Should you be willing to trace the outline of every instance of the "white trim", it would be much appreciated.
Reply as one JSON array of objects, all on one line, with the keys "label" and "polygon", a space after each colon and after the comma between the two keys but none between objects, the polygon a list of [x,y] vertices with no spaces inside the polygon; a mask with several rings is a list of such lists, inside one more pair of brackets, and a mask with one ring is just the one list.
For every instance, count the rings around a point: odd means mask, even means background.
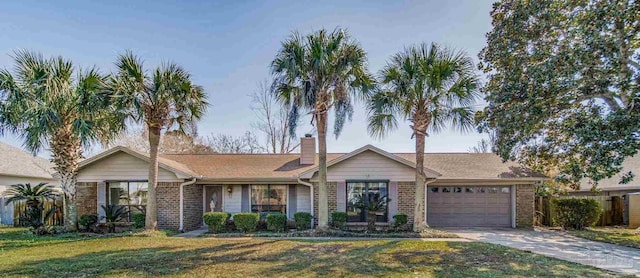
[{"label": "white trim", "polygon": [[516,185],[512,185],[511,188],[511,220],[512,224],[511,226],[512,228],[516,228],[516,205],[517,207],[516,200]]},{"label": "white trim", "polygon": [[198,180],[194,177],[191,181],[187,181],[180,184],[179,197],[179,230],[180,232],[184,232],[184,195],[183,190],[184,192],[184,186],[193,184]]}]

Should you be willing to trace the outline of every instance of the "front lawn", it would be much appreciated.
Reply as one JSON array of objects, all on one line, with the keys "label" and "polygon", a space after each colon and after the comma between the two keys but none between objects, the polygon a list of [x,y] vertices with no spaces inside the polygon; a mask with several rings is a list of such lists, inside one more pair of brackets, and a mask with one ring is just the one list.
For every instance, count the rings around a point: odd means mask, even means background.
[{"label": "front lawn", "polygon": [[636,230],[634,229],[613,228],[609,227],[603,228],[602,226],[597,228],[590,228],[586,230],[578,231],[569,231],[570,234],[576,236],[591,240],[599,241],[609,243],[630,247],[636,248],[640,248],[640,234],[636,234]]},{"label": "front lawn", "polygon": [[487,243],[439,242],[414,240],[306,241],[254,239],[176,238],[156,236],[137,236],[85,238],[71,238],[34,240],[25,235],[22,230],[10,229],[0,229],[0,246],[11,246],[1,251],[0,270],[1,276],[25,277],[116,276],[161,276],[200,277],[204,276],[261,277],[369,276],[400,277],[464,277],[533,276],[600,277],[614,275],[593,268]]}]

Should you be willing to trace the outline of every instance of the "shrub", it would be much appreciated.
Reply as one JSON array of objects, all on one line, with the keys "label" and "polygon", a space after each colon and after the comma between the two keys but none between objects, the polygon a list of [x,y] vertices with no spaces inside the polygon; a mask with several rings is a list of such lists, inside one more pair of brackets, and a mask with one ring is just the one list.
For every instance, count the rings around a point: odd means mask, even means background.
[{"label": "shrub", "polygon": [[251,232],[255,231],[259,221],[260,221],[260,214],[256,213],[238,213],[233,215],[233,220],[236,227],[239,231],[246,232]]},{"label": "shrub", "polygon": [[230,216],[230,214],[226,212],[206,212],[203,216],[204,223],[208,226],[210,232],[213,233],[220,232],[224,230],[226,225],[226,223]]},{"label": "shrub", "polygon": [[408,216],[405,214],[397,214],[393,216],[394,221],[393,224],[394,229],[398,230],[405,226],[408,222]]},{"label": "shrub", "polygon": [[81,215],[78,221],[78,223],[81,227],[81,229],[85,231],[89,231],[92,230],[95,224],[98,223],[98,216],[96,215],[90,214],[92,215]]},{"label": "shrub", "polygon": [[279,232],[283,232],[284,231],[286,227],[287,217],[285,214],[279,213],[275,213],[273,214],[268,214],[266,217],[266,221],[267,229],[271,231]]},{"label": "shrub", "polygon": [[553,225],[558,225],[566,229],[574,229],[581,230],[587,227],[594,225],[599,219],[602,209],[599,203],[595,199],[577,198],[557,198],[551,200],[552,212],[553,210],[552,219]]},{"label": "shrub", "polygon": [[137,212],[137,213],[132,214],[133,226],[138,229],[140,228],[144,228],[146,223],[146,216],[145,214],[141,212]]},{"label": "shrub", "polygon": [[347,219],[347,213],[345,212],[332,212],[331,217],[331,226],[335,227],[333,228],[343,229],[345,226]]},{"label": "shrub", "polygon": [[306,230],[311,228],[311,224],[312,218],[311,214],[307,212],[295,212],[294,217],[295,225],[297,230]]}]

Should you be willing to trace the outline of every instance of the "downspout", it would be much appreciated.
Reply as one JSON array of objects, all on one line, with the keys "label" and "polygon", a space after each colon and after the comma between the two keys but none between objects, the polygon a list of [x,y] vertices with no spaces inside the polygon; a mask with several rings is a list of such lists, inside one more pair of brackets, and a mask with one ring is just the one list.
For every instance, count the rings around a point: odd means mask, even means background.
[{"label": "downspout", "polygon": [[315,204],[314,195],[314,188],[312,184],[307,182],[302,181],[299,177],[298,179],[298,183],[305,185],[310,187],[310,191],[311,209],[312,220],[311,223],[311,229],[315,228],[314,227],[314,223],[313,218],[315,217],[314,212],[314,202]]},{"label": "downspout", "polygon": [[193,178],[191,181],[187,181],[180,184],[179,201],[179,232],[184,232],[184,207],[183,209],[184,202],[183,198],[184,194],[183,192],[184,190],[184,186],[193,184],[196,182],[197,178]]}]

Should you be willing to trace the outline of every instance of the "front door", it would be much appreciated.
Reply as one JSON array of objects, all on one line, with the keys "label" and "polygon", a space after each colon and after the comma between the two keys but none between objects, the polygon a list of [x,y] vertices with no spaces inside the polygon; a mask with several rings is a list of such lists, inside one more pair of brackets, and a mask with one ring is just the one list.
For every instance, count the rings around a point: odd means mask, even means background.
[{"label": "front door", "polygon": [[205,211],[208,212],[214,211],[215,212],[221,212],[222,210],[222,186],[206,186],[205,189]]}]

